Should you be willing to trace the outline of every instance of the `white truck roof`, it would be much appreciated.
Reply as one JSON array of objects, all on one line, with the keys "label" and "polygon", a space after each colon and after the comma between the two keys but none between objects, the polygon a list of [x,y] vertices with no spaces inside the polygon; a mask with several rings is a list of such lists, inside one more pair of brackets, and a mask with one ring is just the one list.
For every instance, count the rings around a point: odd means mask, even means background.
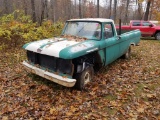
[{"label": "white truck roof", "polygon": [[113,23],[115,22],[111,19],[99,18],[85,18],[81,19],[71,19],[66,21],[89,21],[102,22],[113,22]]}]

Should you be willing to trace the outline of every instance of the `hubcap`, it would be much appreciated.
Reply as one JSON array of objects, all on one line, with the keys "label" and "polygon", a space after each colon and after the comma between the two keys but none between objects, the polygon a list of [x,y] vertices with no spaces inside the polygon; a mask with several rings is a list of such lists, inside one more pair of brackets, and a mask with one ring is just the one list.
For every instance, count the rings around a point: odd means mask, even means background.
[{"label": "hubcap", "polygon": [[84,76],[84,84],[88,84],[86,83],[90,82],[91,77],[89,72],[86,72]]}]

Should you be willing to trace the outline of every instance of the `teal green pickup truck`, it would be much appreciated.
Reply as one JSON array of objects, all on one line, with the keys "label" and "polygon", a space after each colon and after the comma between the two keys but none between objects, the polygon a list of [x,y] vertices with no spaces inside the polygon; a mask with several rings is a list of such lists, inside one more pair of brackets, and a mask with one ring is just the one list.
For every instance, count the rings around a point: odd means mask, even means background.
[{"label": "teal green pickup truck", "polygon": [[118,36],[115,28],[114,21],[110,19],[94,18],[88,18],[84,19],[73,19],[66,21],[64,29],[61,36],[32,42],[26,44],[22,47],[26,50],[27,56],[27,60],[23,61],[23,64],[27,70],[31,72],[54,82],[62,85],[68,87],[75,87],[78,89],[82,90],[86,84],[92,80],[95,71],[99,70],[103,66],[105,66],[116,60],[118,58],[122,56],[129,59],[131,51],[131,45],[138,45],[140,39],[141,33],[139,30],[135,30],[119,35]]}]

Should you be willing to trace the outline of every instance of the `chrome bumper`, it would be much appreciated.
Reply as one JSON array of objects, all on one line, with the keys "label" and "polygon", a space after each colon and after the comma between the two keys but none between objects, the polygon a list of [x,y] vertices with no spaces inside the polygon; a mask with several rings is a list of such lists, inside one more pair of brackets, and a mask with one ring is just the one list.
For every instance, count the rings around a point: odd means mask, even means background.
[{"label": "chrome bumper", "polygon": [[76,79],[72,79],[61,76],[47,71],[41,69],[31,65],[25,61],[22,62],[24,63],[22,63],[26,69],[26,70],[42,77],[54,82],[67,87],[73,87],[75,85],[76,81]]}]

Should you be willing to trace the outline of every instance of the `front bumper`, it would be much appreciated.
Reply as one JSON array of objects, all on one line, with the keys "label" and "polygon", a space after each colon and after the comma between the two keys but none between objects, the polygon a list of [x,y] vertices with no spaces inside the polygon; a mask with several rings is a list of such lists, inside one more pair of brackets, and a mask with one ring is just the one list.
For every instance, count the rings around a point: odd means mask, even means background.
[{"label": "front bumper", "polygon": [[25,61],[22,62],[24,63],[22,63],[26,69],[26,70],[42,77],[54,82],[67,87],[73,87],[75,85],[76,81],[76,79],[73,79],[65,77],[52,73],[36,67],[37,66],[34,66],[30,64]]}]

